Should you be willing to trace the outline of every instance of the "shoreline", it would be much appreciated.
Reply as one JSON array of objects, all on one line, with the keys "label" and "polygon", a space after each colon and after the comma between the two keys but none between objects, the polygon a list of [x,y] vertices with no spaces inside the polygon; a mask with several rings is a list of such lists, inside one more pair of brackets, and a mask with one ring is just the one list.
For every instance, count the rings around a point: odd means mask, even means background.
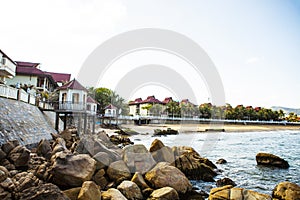
[{"label": "shoreline", "polygon": [[[180,131],[178,132],[181,133],[199,133],[222,132],[217,130],[225,129],[224,133],[229,132],[227,133],[249,132],[258,132],[281,131],[286,131],[290,130],[295,131],[299,131],[300,133],[300,126],[290,125],[253,125],[231,124],[226,124],[222,125],[216,124],[211,125],[209,124],[157,124],[139,125],[126,124],[118,126],[122,129],[130,129],[142,134],[147,134],[145,133],[153,134],[155,129],[165,129],[169,128]],[[102,128],[100,127],[96,129],[98,130],[105,130],[108,134],[113,134],[117,129]],[[204,131],[207,129],[216,129],[216,131]]]}]

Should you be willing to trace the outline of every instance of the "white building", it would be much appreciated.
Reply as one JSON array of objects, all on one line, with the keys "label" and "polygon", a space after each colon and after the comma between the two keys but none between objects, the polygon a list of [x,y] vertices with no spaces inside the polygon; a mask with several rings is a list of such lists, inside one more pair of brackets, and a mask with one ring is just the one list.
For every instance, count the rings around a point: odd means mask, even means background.
[{"label": "white building", "polygon": [[105,112],[104,117],[116,117],[117,115],[117,109],[118,111],[117,107],[111,104],[110,104],[104,108]]},{"label": "white building", "polygon": [[91,97],[89,95],[87,98],[86,104],[86,108],[87,112],[88,112],[93,115],[96,115],[97,111],[97,108],[98,102]]},{"label": "white building", "polygon": [[14,77],[16,73],[16,63],[9,57],[0,49],[0,84],[5,84],[7,80]]}]

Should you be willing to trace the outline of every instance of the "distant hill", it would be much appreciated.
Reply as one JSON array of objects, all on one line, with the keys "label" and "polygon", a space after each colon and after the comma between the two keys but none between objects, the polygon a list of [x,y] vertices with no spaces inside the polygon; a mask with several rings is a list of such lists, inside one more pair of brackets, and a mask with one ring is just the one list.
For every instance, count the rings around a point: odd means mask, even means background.
[{"label": "distant hill", "polygon": [[295,114],[300,115],[300,108],[296,109],[297,108],[290,108],[277,106],[273,106],[272,108],[271,106],[271,109],[279,111],[280,109],[284,111],[286,115],[292,112],[297,113]]}]

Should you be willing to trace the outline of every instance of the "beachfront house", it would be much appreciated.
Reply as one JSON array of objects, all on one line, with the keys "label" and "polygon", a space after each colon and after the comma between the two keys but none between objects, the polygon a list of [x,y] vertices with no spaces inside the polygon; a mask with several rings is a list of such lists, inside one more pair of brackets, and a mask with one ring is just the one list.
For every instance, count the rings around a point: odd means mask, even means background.
[{"label": "beachfront house", "polygon": [[129,104],[129,114],[133,116],[139,115],[140,116],[146,116],[151,115],[151,107],[153,107],[155,105],[164,105],[160,100],[156,99],[154,95],[150,96],[149,96],[144,100],[143,100],[140,98],[135,99],[134,101],[130,101]]},{"label": "beachfront house", "polygon": [[86,109],[89,114],[96,115],[97,111],[97,108],[98,102],[92,98],[93,97],[88,96],[86,102]]},{"label": "beachfront house", "polygon": [[118,111],[117,107],[111,104],[110,104],[104,108],[105,112],[104,117],[116,117],[117,115],[117,111]]},{"label": "beachfront house", "polygon": [[6,80],[10,79],[14,77],[16,72],[16,63],[0,49],[0,84],[6,84]]},{"label": "beachfront house", "polygon": [[85,111],[86,109],[87,89],[83,86],[75,79],[73,79],[73,80],[58,88],[59,92],[59,110],[78,111]]}]

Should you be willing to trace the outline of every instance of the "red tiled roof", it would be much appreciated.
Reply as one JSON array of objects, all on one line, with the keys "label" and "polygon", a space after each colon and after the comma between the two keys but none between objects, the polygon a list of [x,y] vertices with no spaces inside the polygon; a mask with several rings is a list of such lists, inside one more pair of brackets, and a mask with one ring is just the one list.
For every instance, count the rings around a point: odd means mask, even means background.
[{"label": "red tiled roof", "polygon": [[172,97],[167,97],[161,102],[165,104],[166,104],[173,101]]},{"label": "red tiled roof", "polygon": [[59,83],[68,82],[70,81],[71,74],[61,73],[49,72],[45,72],[51,75],[55,81],[56,82],[61,82]]},{"label": "red tiled roof", "polygon": [[75,79],[73,79],[73,80],[58,88],[58,90],[62,90],[71,89],[83,90],[87,91],[87,89],[83,86]]},{"label": "red tiled roof", "polygon": [[103,109],[117,109],[117,107],[111,104],[110,104]]},{"label": "red tiled roof", "polygon": [[142,99],[141,98],[137,98],[133,101],[130,101],[129,104],[130,105],[138,104],[142,102]]},{"label": "red tiled roof", "polygon": [[193,103],[188,100],[190,99],[183,99],[180,103],[189,104],[196,105],[194,104]]},{"label": "red tiled roof", "polygon": [[28,62],[18,61],[14,61],[16,62],[18,67],[31,67],[35,68],[39,65],[41,64],[39,63],[34,63]]},{"label": "red tiled roof", "polygon": [[16,73],[19,74],[37,75],[46,76],[46,74],[41,70],[37,68],[33,67],[20,67],[18,64],[16,68]]},{"label": "red tiled roof", "polygon": [[161,101],[155,98],[155,96],[148,96],[147,99],[146,99],[140,103],[163,103]]},{"label": "red tiled roof", "polygon": [[2,53],[4,55],[2,56],[8,59],[13,63],[16,64],[16,62],[12,60],[8,55],[7,57],[7,53],[6,55],[0,48],[0,53]]},{"label": "red tiled roof", "polygon": [[98,102],[91,97],[89,95],[87,98],[87,103],[93,103],[98,104]]}]

